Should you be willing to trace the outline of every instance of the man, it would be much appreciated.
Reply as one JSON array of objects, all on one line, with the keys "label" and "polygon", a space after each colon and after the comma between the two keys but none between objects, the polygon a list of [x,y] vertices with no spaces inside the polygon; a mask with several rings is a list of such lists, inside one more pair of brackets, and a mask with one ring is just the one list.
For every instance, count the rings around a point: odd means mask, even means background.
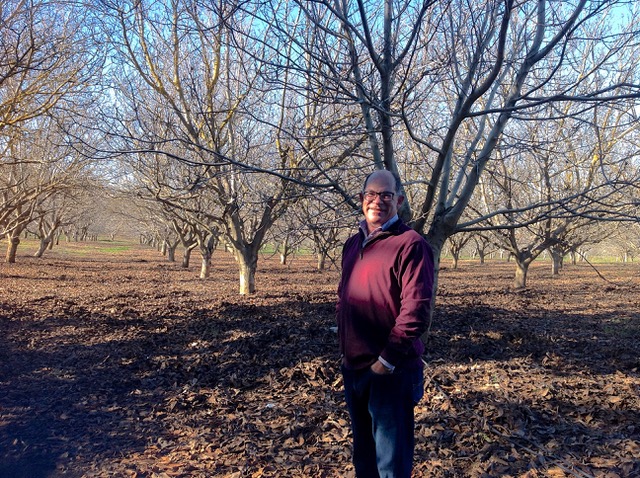
[{"label": "man", "polygon": [[414,407],[422,396],[424,383],[421,356],[424,351],[421,335],[427,330],[431,305],[434,271],[433,255],[430,247],[422,237],[399,220],[397,212],[404,199],[399,193],[399,180],[389,171],[379,170],[366,177],[360,197],[364,216],[359,233],[348,239],[343,249],[342,262],[342,275],[338,289],[337,319],[346,401],[350,413],[353,436],[353,461],[358,478],[409,478],[412,470],[414,445]]}]

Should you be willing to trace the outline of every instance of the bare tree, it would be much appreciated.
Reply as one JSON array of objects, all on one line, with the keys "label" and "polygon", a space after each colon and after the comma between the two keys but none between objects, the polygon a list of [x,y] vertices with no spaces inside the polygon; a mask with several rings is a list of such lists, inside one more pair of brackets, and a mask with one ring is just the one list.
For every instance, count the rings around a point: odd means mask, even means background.
[{"label": "bare tree", "polygon": [[[401,174],[410,199],[402,213],[418,231],[425,232],[438,258],[446,238],[470,225],[460,222],[484,174],[493,169],[500,170],[495,153],[509,124],[547,120],[549,111],[568,102],[572,104],[571,114],[603,104],[613,104],[627,110],[638,100],[636,15],[619,15],[638,7],[632,2],[497,1],[493,0],[439,2],[386,0],[382,2],[322,0],[296,3],[307,22],[279,22],[297,48],[313,60],[319,100],[351,106],[368,138],[368,168],[385,168]],[[310,26],[314,29],[315,42],[301,42],[299,31]],[[299,70],[306,70],[306,64],[298,62]],[[619,74],[631,70],[629,77]]]},{"label": "bare tree", "polygon": [[268,241],[274,243],[275,253],[279,255],[280,264],[284,266],[289,265],[290,257],[303,245],[305,237],[302,232],[303,225],[295,213],[295,206],[289,209],[287,215],[281,218],[271,227]]},{"label": "bare tree", "polygon": [[56,237],[61,229],[72,224],[73,218],[73,213],[76,207],[77,195],[76,190],[71,189],[67,190],[57,191],[54,195],[45,199],[37,205],[33,215],[32,222],[26,229],[39,239],[40,243],[39,247],[35,254],[35,257],[42,257],[45,251],[52,248]]},{"label": "bare tree", "polygon": [[451,254],[453,259],[453,263],[452,265],[453,269],[457,269],[459,264],[460,255],[465,247],[471,240],[473,235],[470,233],[466,233],[458,233],[453,235],[448,238],[449,251]]},{"label": "bare tree", "polygon": [[[275,20],[259,24],[232,2],[204,5],[184,1],[160,6],[145,2],[104,4],[104,14],[119,26],[112,38],[120,62],[116,80],[120,111],[113,117],[103,116],[116,127],[117,137],[109,130],[120,152],[135,153],[137,161],[163,154],[169,161],[190,165],[191,173],[173,178],[172,186],[157,190],[157,199],[174,208],[187,210],[198,195],[208,197],[211,209],[198,211],[213,221],[236,257],[239,268],[240,293],[254,293],[258,254],[268,230],[300,195],[300,188],[309,182],[307,178],[311,171],[326,188],[333,185],[317,162],[323,160],[337,162],[328,154],[319,158],[317,143],[324,136],[308,134],[310,129],[320,130],[326,125],[312,121],[318,112],[313,103],[301,101],[288,84],[287,74],[269,70],[269,58],[274,54],[260,38],[265,38]],[[306,129],[304,141],[285,131]],[[166,23],[159,23],[158,9],[162,10]]]},{"label": "bare tree", "polygon": [[477,255],[479,259],[481,264],[484,264],[487,256],[493,253],[495,248],[494,244],[488,236],[488,234],[479,233],[475,233],[471,235],[471,239],[474,244],[474,249],[473,253],[474,257]]},{"label": "bare tree", "polygon": [[80,6],[75,7],[70,3],[65,5],[39,0],[5,0],[0,10],[0,134],[7,134],[7,129],[48,113],[64,99],[86,89],[86,83],[94,73],[94,67],[97,59],[95,46],[85,27],[86,10]]},{"label": "bare tree", "polygon": [[[488,229],[494,229],[497,243],[515,257],[516,266],[515,287],[525,287],[528,267],[542,253],[549,250],[554,258],[553,274],[557,273],[562,255],[590,241],[595,243],[601,239],[600,234],[594,233],[594,224],[609,220],[633,220],[632,203],[624,198],[624,190],[633,188],[638,169],[633,166],[637,161],[637,154],[626,140],[635,129],[635,122],[630,112],[611,107],[598,106],[580,115],[569,116],[566,111],[560,111],[560,117],[553,120],[525,123],[505,133],[499,155],[501,170],[490,171],[480,189],[482,200],[472,206],[479,217],[484,219]],[[500,215],[492,215],[490,211],[499,211]],[[590,239],[584,236],[588,229]]]},{"label": "bare tree", "polygon": [[0,6],[0,233],[10,238],[6,260],[13,263],[20,238],[20,234],[32,220],[43,216],[45,204],[52,204],[50,198],[58,193],[67,194],[86,168],[79,155],[71,151],[60,126],[66,121],[74,107],[73,102],[84,96],[99,63],[98,50],[85,23],[86,11],[73,4],[60,5],[54,2],[10,0]]},{"label": "bare tree", "polygon": [[0,234],[7,236],[9,242],[6,257],[6,262],[15,262],[17,249],[20,243],[20,235],[33,220],[44,219],[54,206],[62,207],[56,214],[58,218],[52,225],[59,226],[63,210],[61,198],[72,195],[73,191],[82,189],[87,177],[87,161],[66,145],[59,143],[61,133],[54,118],[44,116],[24,123],[19,134],[13,137],[0,165],[3,174],[0,178]]},{"label": "bare tree", "polygon": [[180,239],[180,241],[183,247],[183,255],[181,265],[185,269],[189,268],[191,255],[192,251],[198,246],[198,243],[195,224],[180,220],[175,217],[172,221],[173,226]]},{"label": "bare tree", "polygon": [[306,224],[305,233],[311,238],[314,252],[317,258],[317,269],[321,271],[332,265],[339,269],[340,263],[340,253],[344,242],[352,232],[357,221],[352,209],[343,201],[335,203],[335,195],[328,192],[318,192],[317,194],[311,195],[300,203],[300,210]]},{"label": "bare tree", "polygon": [[640,256],[640,224],[636,223],[631,225],[627,224],[623,226],[611,227],[609,236],[603,242],[608,252],[622,262],[632,262]]}]

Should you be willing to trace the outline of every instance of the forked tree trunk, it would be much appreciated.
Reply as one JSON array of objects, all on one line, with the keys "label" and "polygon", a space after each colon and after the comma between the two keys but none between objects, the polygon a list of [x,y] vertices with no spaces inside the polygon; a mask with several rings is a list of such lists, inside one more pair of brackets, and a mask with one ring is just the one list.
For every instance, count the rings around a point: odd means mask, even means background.
[{"label": "forked tree trunk", "polygon": [[196,241],[194,243],[186,247],[185,248],[183,254],[181,267],[187,269],[189,268],[191,254],[193,250],[197,245]]},{"label": "forked tree trunk", "polygon": [[203,240],[199,241],[200,250],[202,258],[200,277],[201,279],[205,279],[209,277],[210,273],[211,259],[214,251],[217,245],[217,237],[211,233],[208,237]]}]

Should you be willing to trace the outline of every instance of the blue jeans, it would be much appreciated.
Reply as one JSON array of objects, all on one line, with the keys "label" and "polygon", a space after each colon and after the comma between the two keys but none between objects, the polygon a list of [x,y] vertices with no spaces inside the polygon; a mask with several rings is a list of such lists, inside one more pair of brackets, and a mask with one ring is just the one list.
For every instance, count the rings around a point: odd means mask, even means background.
[{"label": "blue jeans", "polygon": [[413,464],[414,440],[414,407],[422,396],[424,384],[422,369],[405,370],[397,368],[393,374],[385,375],[377,375],[368,368],[356,371],[346,369],[342,367],[344,382],[346,403],[350,414],[353,437],[353,460],[357,478],[410,478]]}]

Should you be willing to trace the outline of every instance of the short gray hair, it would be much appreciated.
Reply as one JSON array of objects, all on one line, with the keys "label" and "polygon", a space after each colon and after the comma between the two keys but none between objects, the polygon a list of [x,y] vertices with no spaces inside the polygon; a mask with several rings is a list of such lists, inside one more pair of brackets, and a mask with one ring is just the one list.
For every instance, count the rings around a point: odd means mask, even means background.
[{"label": "short gray hair", "polygon": [[389,173],[393,176],[395,183],[395,193],[399,193],[401,190],[401,186],[402,184],[400,179],[398,175],[395,173],[391,171],[383,169],[379,169],[369,173],[366,177],[364,181],[363,188],[364,191],[371,176],[376,173],[381,171],[385,171]]}]

